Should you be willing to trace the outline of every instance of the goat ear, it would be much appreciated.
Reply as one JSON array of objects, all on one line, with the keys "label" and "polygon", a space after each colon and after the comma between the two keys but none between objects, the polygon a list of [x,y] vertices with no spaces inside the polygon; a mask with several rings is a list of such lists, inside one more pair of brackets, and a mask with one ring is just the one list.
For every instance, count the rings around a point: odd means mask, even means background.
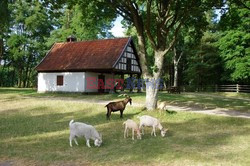
[{"label": "goat ear", "polygon": [[129,95],[125,95],[126,98],[131,99]]}]

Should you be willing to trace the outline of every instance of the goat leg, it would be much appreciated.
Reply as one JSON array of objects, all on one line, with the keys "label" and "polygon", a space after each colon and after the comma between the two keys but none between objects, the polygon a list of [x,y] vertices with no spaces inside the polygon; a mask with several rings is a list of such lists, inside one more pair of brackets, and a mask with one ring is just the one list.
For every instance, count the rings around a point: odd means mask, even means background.
[{"label": "goat leg", "polygon": [[108,121],[109,118],[109,111],[107,107],[107,112],[106,117]]},{"label": "goat leg", "polygon": [[78,143],[75,137],[74,140],[74,141],[77,146],[78,144]]},{"label": "goat leg", "polygon": [[123,110],[120,110],[120,118],[123,118]]},{"label": "goat leg", "polygon": [[127,128],[127,126],[125,126],[124,134],[124,138],[126,138]]},{"label": "goat leg", "polygon": [[69,139],[70,147],[72,147],[72,136],[70,135]]},{"label": "goat leg", "polygon": [[132,127],[132,140],[134,140],[134,129]]},{"label": "goat leg", "polygon": [[143,125],[140,124],[139,129],[140,130],[142,131],[142,135],[144,135],[144,129]]},{"label": "goat leg", "polygon": [[153,131],[155,137],[156,135],[155,130],[155,126],[153,126]]},{"label": "goat leg", "polygon": [[108,120],[109,120],[109,116],[107,111],[106,118]]},{"label": "goat leg", "polygon": [[108,109],[107,112],[107,120],[110,120],[111,112],[112,111]]},{"label": "goat leg", "polygon": [[89,141],[91,140],[87,139],[86,144],[88,147],[91,147]]}]

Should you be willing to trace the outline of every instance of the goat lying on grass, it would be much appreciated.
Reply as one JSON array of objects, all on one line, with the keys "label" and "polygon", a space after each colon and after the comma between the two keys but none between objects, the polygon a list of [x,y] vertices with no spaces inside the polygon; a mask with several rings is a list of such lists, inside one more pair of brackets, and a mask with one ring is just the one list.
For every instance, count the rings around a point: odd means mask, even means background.
[{"label": "goat lying on grass", "polygon": [[156,136],[155,132],[156,128],[159,128],[161,132],[161,136],[164,137],[166,133],[166,131],[169,129],[164,129],[160,123],[161,122],[157,119],[153,117],[146,115],[142,115],[144,116],[138,117],[140,120],[139,130],[140,129],[142,129],[142,133],[144,136],[144,126],[152,126],[153,128],[151,134],[151,135],[155,134],[153,135]]},{"label": "goat lying on grass", "polygon": [[125,139],[127,135],[128,138],[128,129],[132,129],[132,140],[134,140],[134,131],[138,132],[137,133],[137,139],[141,139],[141,134],[137,124],[133,120],[129,119],[122,124],[125,125],[124,136]]},{"label": "goat lying on grass", "polygon": [[112,102],[108,103],[105,107],[107,107],[107,113],[106,115],[108,120],[110,120],[111,112],[121,111],[120,112],[120,118],[123,118],[123,112],[125,109],[128,102],[129,102],[131,106],[132,102],[132,100],[128,95],[124,100],[115,102]]},{"label": "goat lying on grass", "polygon": [[74,122],[74,120],[71,120],[69,123],[70,133],[69,142],[70,140],[70,145],[72,148],[72,140],[74,140],[77,146],[78,144],[76,137],[85,137],[86,141],[86,145],[89,147],[91,147],[89,142],[91,138],[93,141],[94,139],[94,145],[99,147],[102,143],[102,138],[101,134],[99,134],[93,126],[85,124],[85,123],[78,122]]}]

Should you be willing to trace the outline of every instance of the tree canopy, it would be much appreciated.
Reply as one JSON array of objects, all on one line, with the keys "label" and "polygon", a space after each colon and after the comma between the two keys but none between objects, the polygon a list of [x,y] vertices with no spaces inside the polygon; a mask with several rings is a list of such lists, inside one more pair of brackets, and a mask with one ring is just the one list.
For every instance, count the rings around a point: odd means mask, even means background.
[{"label": "tree canopy", "polygon": [[[250,52],[249,48],[250,38],[249,28],[250,20],[250,2],[239,0],[150,0],[143,1],[141,0],[62,0],[57,1],[47,0],[43,1],[35,0],[23,0],[15,1],[1,0],[0,5],[0,49],[0,86],[9,86],[30,87],[36,85],[36,72],[34,68],[46,54],[46,53],[55,42],[64,42],[69,35],[74,35],[79,41],[86,40],[109,38],[115,38],[109,30],[113,27],[114,20],[119,16],[123,17],[123,24],[127,29],[127,34],[133,36],[137,49],[139,55],[142,68],[142,75],[146,80],[147,90],[146,105],[148,109],[153,109],[156,107],[159,82],[155,81],[164,77],[168,82],[168,86],[192,86],[197,87],[217,84],[236,83],[249,84],[250,80]],[[178,76],[178,84],[173,82],[174,78]],[[177,70],[179,74],[172,72]]]},{"label": "tree canopy", "polygon": [[[250,29],[249,31],[250,23],[250,9],[244,7],[239,7],[234,3],[227,3],[229,8],[223,14],[219,23],[220,37],[219,42],[218,40],[217,45],[220,51],[220,55],[224,62],[225,76],[222,78],[226,81],[232,82],[249,83],[250,81]],[[250,2],[246,2],[246,6],[250,6]]]}]

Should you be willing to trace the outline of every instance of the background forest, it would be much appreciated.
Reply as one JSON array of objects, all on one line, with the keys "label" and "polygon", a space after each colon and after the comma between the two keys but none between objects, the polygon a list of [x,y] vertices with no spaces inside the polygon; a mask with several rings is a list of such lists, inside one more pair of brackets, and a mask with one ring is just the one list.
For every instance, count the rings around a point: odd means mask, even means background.
[{"label": "background forest", "polygon": [[[42,59],[55,42],[65,42],[67,36],[72,35],[76,36],[78,41],[96,39],[115,38],[109,30],[114,26],[113,24],[118,15],[113,9],[95,1],[72,1],[60,0],[55,2],[48,0],[1,0],[0,5],[0,86],[9,87],[36,87],[37,82],[37,74],[34,68]],[[250,1],[227,0],[211,7],[207,11],[203,11],[204,14],[185,21],[178,34],[177,39],[172,49],[168,53],[164,61],[162,77],[165,81],[167,86],[187,86],[191,89],[201,88],[217,84],[250,84]],[[133,25],[124,19],[123,26],[127,29],[126,35],[131,36],[137,41],[137,33]],[[148,40],[147,48],[149,69],[154,70],[153,61],[154,52]]]}]

